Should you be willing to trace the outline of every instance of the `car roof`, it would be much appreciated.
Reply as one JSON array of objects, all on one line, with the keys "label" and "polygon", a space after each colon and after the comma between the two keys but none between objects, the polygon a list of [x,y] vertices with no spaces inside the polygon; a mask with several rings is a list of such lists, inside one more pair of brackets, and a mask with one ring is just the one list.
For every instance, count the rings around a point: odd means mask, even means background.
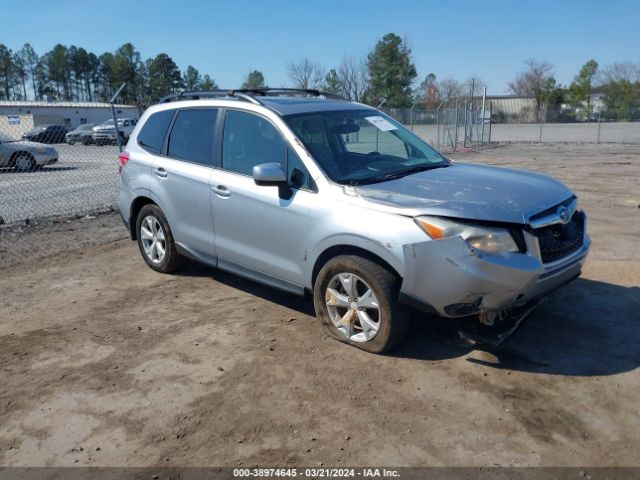
[{"label": "car roof", "polygon": [[374,110],[370,106],[358,103],[342,100],[327,98],[289,97],[273,97],[265,96],[263,97],[256,97],[262,104],[282,116],[313,112],[339,110],[360,110],[367,109]]}]

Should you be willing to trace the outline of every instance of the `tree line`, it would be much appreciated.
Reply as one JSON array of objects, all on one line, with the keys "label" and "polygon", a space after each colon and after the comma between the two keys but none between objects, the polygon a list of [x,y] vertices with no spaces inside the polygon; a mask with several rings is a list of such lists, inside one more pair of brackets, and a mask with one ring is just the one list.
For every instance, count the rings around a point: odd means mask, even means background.
[{"label": "tree line", "polygon": [[[158,101],[161,97],[181,89],[192,90],[219,88],[214,79],[208,74],[203,75],[191,64],[183,72],[166,52],[144,60],[131,43],[126,43],[116,50],[98,55],[76,46],[55,45],[53,49],[40,56],[29,43],[15,52],[0,43],[0,99],[23,100],[107,101],[123,82],[127,84],[118,101],[145,107]],[[481,95],[486,84],[475,75],[464,83],[452,77],[440,79],[431,72],[420,82],[408,42],[394,33],[388,33],[378,40],[373,49],[367,55],[345,55],[338,65],[328,68],[307,58],[290,62],[287,66],[288,78],[294,88],[317,89],[383,108],[408,108],[412,106],[435,108],[461,98]],[[580,70],[569,86],[556,83],[551,63],[528,59],[523,70],[507,85],[511,93],[535,98],[538,111],[571,106],[588,112],[592,109],[591,92],[600,88],[607,109],[621,111],[640,109],[640,66],[627,62],[616,63],[600,69],[596,60],[589,60]],[[258,70],[251,70],[240,87],[257,89],[267,87],[263,73]]]}]

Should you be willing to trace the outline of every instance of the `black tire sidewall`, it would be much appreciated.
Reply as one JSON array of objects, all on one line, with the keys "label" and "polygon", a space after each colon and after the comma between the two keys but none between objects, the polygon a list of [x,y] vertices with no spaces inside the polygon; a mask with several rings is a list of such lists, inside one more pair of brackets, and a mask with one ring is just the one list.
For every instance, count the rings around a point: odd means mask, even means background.
[{"label": "black tire sidewall", "polygon": [[[14,167],[16,171],[24,173],[34,171],[36,167],[36,163],[34,158],[31,156],[27,154],[21,154],[16,157],[15,158],[14,163]],[[26,158],[29,160],[30,164],[29,168],[25,169],[20,169],[18,166],[18,160],[22,158]]]},{"label": "black tire sidewall", "polygon": [[[172,233],[168,223],[161,209],[157,205],[150,204],[142,207],[136,219],[136,236],[139,249],[142,256],[149,267],[156,271],[166,273],[175,269],[176,259],[177,254]],[[147,256],[144,250],[141,237],[141,227],[143,219],[151,215],[158,220],[164,232],[165,238],[165,256],[160,263],[154,265]]]}]

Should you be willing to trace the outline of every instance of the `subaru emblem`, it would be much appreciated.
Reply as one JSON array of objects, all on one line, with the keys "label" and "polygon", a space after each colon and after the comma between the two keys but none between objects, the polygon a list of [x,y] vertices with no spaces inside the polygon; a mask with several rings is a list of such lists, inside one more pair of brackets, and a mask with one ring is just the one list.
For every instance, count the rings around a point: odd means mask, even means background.
[{"label": "subaru emblem", "polygon": [[562,205],[557,210],[557,214],[562,223],[568,223],[571,217],[571,215],[569,210],[566,206]]}]

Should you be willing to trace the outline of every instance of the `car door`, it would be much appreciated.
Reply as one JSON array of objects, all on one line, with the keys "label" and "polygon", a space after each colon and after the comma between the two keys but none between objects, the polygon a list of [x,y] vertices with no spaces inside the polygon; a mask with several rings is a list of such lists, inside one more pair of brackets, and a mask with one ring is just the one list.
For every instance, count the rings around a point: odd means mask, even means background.
[{"label": "car door", "polygon": [[[283,288],[300,291],[304,282],[306,251],[306,240],[310,222],[308,215],[310,203],[314,201],[316,195],[309,186],[310,181],[302,163],[285,141],[277,127],[264,117],[249,112],[230,109],[226,111],[221,143],[221,168],[215,170],[211,177],[213,213],[216,232],[215,243],[219,267],[272,282]],[[252,177],[253,165],[271,162],[280,163],[290,173],[291,186],[257,186]]]},{"label": "car door", "polygon": [[211,199],[210,178],[214,160],[213,137],[217,125],[219,110],[214,108],[190,108],[178,110],[169,129],[163,149],[163,154],[154,157],[150,185],[150,190],[156,197],[169,223],[176,243],[185,250],[204,261],[211,263],[215,260],[214,229],[211,211]]}]

